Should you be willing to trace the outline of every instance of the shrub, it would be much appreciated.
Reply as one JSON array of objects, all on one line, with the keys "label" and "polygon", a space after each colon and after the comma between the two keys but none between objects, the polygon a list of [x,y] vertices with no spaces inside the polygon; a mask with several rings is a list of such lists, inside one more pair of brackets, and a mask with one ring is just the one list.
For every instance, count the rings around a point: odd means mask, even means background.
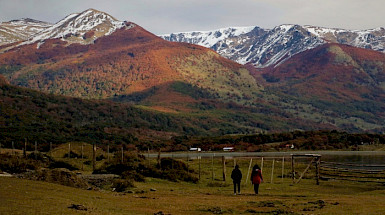
[{"label": "shrub", "polygon": [[39,166],[40,166],[44,165],[41,162],[31,159],[8,155],[2,154],[4,155],[0,155],[0,170],[10,173],[20,173],[24,172],[28,170],[35,170],[39,168]]},{"label": "shrub", "polygon": [[79,170],[78,168],[66,162],[62,161],[54,161],[50,163],[49,167],[50,169],[59,168],[63,168],[67,169],[71,171],[75,170]]},{"label": "shrub", "polygon": [[28,160],[29,159],[32,159],[44,162],[48,162],[52,160],[48,155],[44,155],[44,154],[39,152],[37,153],[34,152],[27,155]]},{"label": "shrub", "polygon": [[113,183],[112,187],[115,188],[116,193],[117,192],[123,192],[127,189],[125,188],[130,188],[134,187],[133,182],[131,180],[125,179],[115,179],[114,181],[113,179]]},{"label": "shrub", "polygon": [[[81,156],[75,152],[71,151],[70,152],[70,158],[81,158]],[[69,157],[67,152],[66,154],[64,154],[63,158],[68,158]]]},{"label": "shrub", "polygon": [[163,170],[168,170],[172,169],[177,170],[188,171],[187,165],[184,162],[180,161],[170,158],[162,158],[160,162],[160,168]]},{"label": "shrub", "polygon": [[107,158],[103,155],[100,155],[95,158],[97,160],[95,161],[100,161],[104,159],[105,159]]},{"label": "shrub", "polygon": [[145,177],[141,174],[136,171],[126,171],[122,173],[122,178],[135,181],[140,182],[145,182]]}]

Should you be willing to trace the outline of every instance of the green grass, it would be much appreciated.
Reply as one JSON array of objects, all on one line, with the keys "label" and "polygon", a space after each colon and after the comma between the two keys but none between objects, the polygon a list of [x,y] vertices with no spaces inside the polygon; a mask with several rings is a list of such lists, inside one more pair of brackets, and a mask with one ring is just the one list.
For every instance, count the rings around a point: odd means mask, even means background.
[{"label": "green grass", "polygon": [[[385,198],[385,191],[379,187],[373,187],[369,185],[352,183],[324,182],[319,186],[314,185],[312,180],[304,180],[300,184],[292,186],[287,182],[280,184],[273,184],[265,183],[261,185],[261,191],[259,196],[252,195],[252,185],[242,185],[242,195],[233,196],[232,191],[232,186],[222,187],[209,187],[204,184],[177,183],[156,179],[148,179],[146,183],[136,183],[137,187],[132,190],[138,193],[126,194],[120,194],[107,191],[90,191],[77,189],[49,183],[2,177],[0,181],[0,201],[0,214],[152,214],[161,211],[167,214],[212,214],[220,212],[226,214],[276,213],[278,212],[292,214],[381,214],[385,208],[382,203]],[[86,207],[88,211],[78,211],[67,208],[73,204],[80,204]],[[155,188],[154,192],[149,190]]]},{"label": "green grass", "polygon": [[[233,196],[232,183],[229,177],[234,163],[232,159],[226,160],[226,168],[227,178],[226,182],[222,182],[222,160],[216,156],[213,169],[211,158],[201,160],[201,179],[197,184],[184,182],[172,182],[159,179],[147,178],[145,182],[135,182],[136,187],[131,189],[132,193],[118,193],[107,190],[98,191],[77,189],[49,183],[12,178],[0,177],[0,214],[153,214],[161,211],[167,214],[275,214],[281,213],[292,214],[382,214],[385,209],[383,202],[385,198],[385,187],[374,183],[365,183],[333,181],[321,181],[320,185],[315,185],[314,174],[310,173],[298,184],[293,185],[290,178],[280,178],[281,172],[282,160],[276,158],[274,172],[273,183],[271,183],[271,175],[272,159],[265,159],[263,170],[265,183],[261,184],[259,196],[253,195],[253,189],[249,181],[245,182],[250,159],[237,159],[244,177],[242,181],[241,195]],[[199,172],[199,160],[183,158],[196,176]],[[86,207],[88,211],[79,211],[68,208],[73,204],[79,204]],[[285,176],[290,170],[290,162],[285,162]],[[300,172],[305,168],[305,164],[297,164],[296,169]],[[255,158],[253,164],[256,162],[261,163],[260,159]],[[211,175],[214,168],[214,181]],[[150,160],[151,163],[156,163],[156,160]],[[151,192],[150,189],[157,189]],[[310,172],[315,172],[312,168]]]}]

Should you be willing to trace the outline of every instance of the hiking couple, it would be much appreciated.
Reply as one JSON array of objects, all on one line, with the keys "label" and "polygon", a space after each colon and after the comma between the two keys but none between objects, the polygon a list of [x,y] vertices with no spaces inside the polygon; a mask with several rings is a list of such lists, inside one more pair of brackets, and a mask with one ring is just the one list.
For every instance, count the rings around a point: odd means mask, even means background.
[{"label": "hiking couple", "polygon": [[[251,175],[251,181],[254,186],[255,195],[256,194],[258,194],[259,189],[259,185],[263,180],[263,179],[260,167],[256,164],[257,165],[254,165]],[[238,195],[239,193],[240,195],[240,185],[242,177],[242,174],[240,170],[238,165],[237,164],[232,172],[231,177],[233,181],[234,187],[234,195],[236,195],[237,193],[236,191],[238,190]]]}]

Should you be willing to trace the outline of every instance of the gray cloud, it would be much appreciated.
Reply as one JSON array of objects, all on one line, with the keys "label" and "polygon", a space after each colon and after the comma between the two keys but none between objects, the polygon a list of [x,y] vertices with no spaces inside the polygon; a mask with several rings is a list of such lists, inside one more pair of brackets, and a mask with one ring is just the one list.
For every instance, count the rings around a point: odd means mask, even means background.
[{"label": "gray cloud", "polygon": [[192,1],[182,0],[84,0],[80,1],[76,0],[0,0],[0,21],[6,21],[26,17],[54,23],[72,13],[79,12],[92,8],[106,12],[120,20],[126,20],[135,22],[150,31],[156,34],[168,33],[181,31],[208,30],[232,26],[257,26],[269,28],[282,24],[305,24],[329,27],[336,27],[350,29],[366,29],[380,27],[384,27],[385,14],[383,10],[385,6],[385,0],[370,0],[366,1],[358,0],[244,0],[240,1],[228,0],[196,0]]}]

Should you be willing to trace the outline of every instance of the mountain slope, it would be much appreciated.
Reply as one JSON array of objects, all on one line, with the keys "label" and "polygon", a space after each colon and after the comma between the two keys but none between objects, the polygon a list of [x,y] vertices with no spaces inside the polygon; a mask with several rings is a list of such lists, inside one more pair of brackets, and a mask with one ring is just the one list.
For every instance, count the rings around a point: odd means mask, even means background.
[{"label": "mountain slope", "polygon": [[286,108],[296,115],[301,115],[309,119],[313,118],[325,122],[327,122],[346,129],[370,129],[380,131],[384,131],[385,112],[385,54],[375,51],[337,44],[325,44],[314,49],[303,52],[291,58],[282,64],[274,68],[267,68],[255,73],[258,80],[265,80],[265,86],[266,90],[273,92],[280,97],[292,101]]},{"label": "mountain slope", "polygon": [[[385,32],[384,28],[368,30],[353,30],[335,29],[310,26],[288,25],[281,25],[271,29],[263,29],[258,27],[252,28],[245,28],[237,34],[222,34],[222,30],[218,30],[202,32],[193,32],[179,33],[160,36],[168,41],[185,42],[202,45],[212,49],[227,58],[242,64],[251,64],[258,68],[262,68],[276,65],[299,53],[319,46],[329,42],[345,44],[361,48],[372,49],[378,51],[385,52]],[[227,28],[230,29],[238,29],[236,28]]]},{"label": "mountain slope", "polygon": [[[114,102],[103,100],[86,100],[43,93],[36,91],[7,84],[0,74],[0,144],[10,147],[10,143],[14,141],[16,145],[24,143],[25,137],[29,143],[38,142],[40,146],[48,147],[50,142],[57,144],[73,141],[93,142],[99,144],[109,144],[113,147],[122,144],[126,146],[131,143],[143,150],[156,145],[165,146],[173,137],[197,135],[212,136],[237,133],[255,133],[257,129],[277,131],[286,129],[295,126],[299,128],[334,128],[326,125],[315,124],[309,121],[288,119],[282,118],[279,110],[257,109],[249,109],[233,104],[225,104],[209,98],[209,94],[201,89],[181,82],[156,87],[149,93],[136,96],[136,102],[143,100],[142,105],[134,105],[123,102]],[[180,113],[164,111],[169,105],[180,108],[190,108]],[[133,103],[135,95],[131,95],[131,98],[116,98],[117,101],[127,100]],[[164,98],[171,96],[174,100],[175,104]],[[143,106],[150,101],[154,106]],[[261,111],[271,113],[266,117]]]},{"label": "mountain slope", "polygon": [[[165,132],[174,132],[180,135],[217,135],[233,133],[251,133],[259,131],[276,131],[326,129],[344,129],[350,131],[383,131],[383,75],[384,67],[383,54],[358,48],[328,44],[300,26],[284,25],[270,31],[258,28],[224,29],[215,34],[211,34],[209,40],[201,40],[201,43],[214,44],[212,48],[225,51],[227,46],[242,54],[244,60],[253,59],[256,64],[272,65],[261,69],[245,69],[252,64],[244,66],[222,57],[213,50],[192,44],[169,42],[158,37],[133,23],[125,22],[116,29],[106,31],[97,38],[84,36],[95,31],[91,23],[100,23],[98,16],[90,15],[99,12],[86,10],[83,14],[71,15],[54,26],[63,26],[59,32],[69,32],[79,20],[80,25],[66,37],[56,31],[47,38],[41,37],[33,43],[26,43],[10,49],[0,55],[0,72],[10,84],[31,88],[48,93],[88,99],[108,99],[120,103],[130,103],[140,110],[148,111],[148,121],[155,120],[156,130],[147,124],[143,126],[145,132],[162,133],[162,125],[167,128]],[[116,109],[112,118],[118,117],[122,109]],[[259,40],[261,47],[251,45]],[[243,46],[249,40],[251,48]],[[140,124],[135,132],[142,132]],[[241,40],[242,35],[250,39]]]},{"label": "mountain slope", "polygon": [[52,24],[44,22],[31,19],[22,19],[18,20],[14,20],[7,22],[1,22],[0,25],[0,46],[12,43],[20,42],[26,40],[36,34],[52,26]]},{"label": "mountain slope", "polygon": [[106,13],[92,9],[89,9],[80,13],[75,13],[68,16],[62,20],[50,27],[42,31],[35,35],[23,44],[29,44],[50,39],[60,38],[64,41],[69,43],[73,43],[90,44],[99,37],[109,35],[118,29],[123,27],[127,27],[124,22],[119,21],[113,17]]},{"label": "mountain slope", "polygon": [[[94,42],[87,44],[81,41],[84,35],[94,32],[96,27],[99,29],[101,24],[91,28],[89,23],[101,23],[100,16],[108,23],[112,22],[102,13],[96,16],[94,10],[88,10],[80,14],[74,14],[69,16],[26,43],[8,51],[0,56],[0,72],[13,84],[40,90],[51,93],[86,98],[111,98],[118,95],[123,95],[141,91],[159,85],[175,81],[183,81],[200,87],[209,91],[225,101],[245,102],[245,98],[254,98],[261,88],[253,79],[244,67],[222,57],[213,51],[209,49],[194,45],[167,42],[145,30],[136,24],[128,22],[117,22],[116,28],[110,26],[109,31],[103,33],[101,37],[95,38]],[[64,38],[60,37],[67,32],[71,32],[69,37]],[[79,26],[74,30],[73,26]],[[84,22],[88,23],[85,27]]]}]

